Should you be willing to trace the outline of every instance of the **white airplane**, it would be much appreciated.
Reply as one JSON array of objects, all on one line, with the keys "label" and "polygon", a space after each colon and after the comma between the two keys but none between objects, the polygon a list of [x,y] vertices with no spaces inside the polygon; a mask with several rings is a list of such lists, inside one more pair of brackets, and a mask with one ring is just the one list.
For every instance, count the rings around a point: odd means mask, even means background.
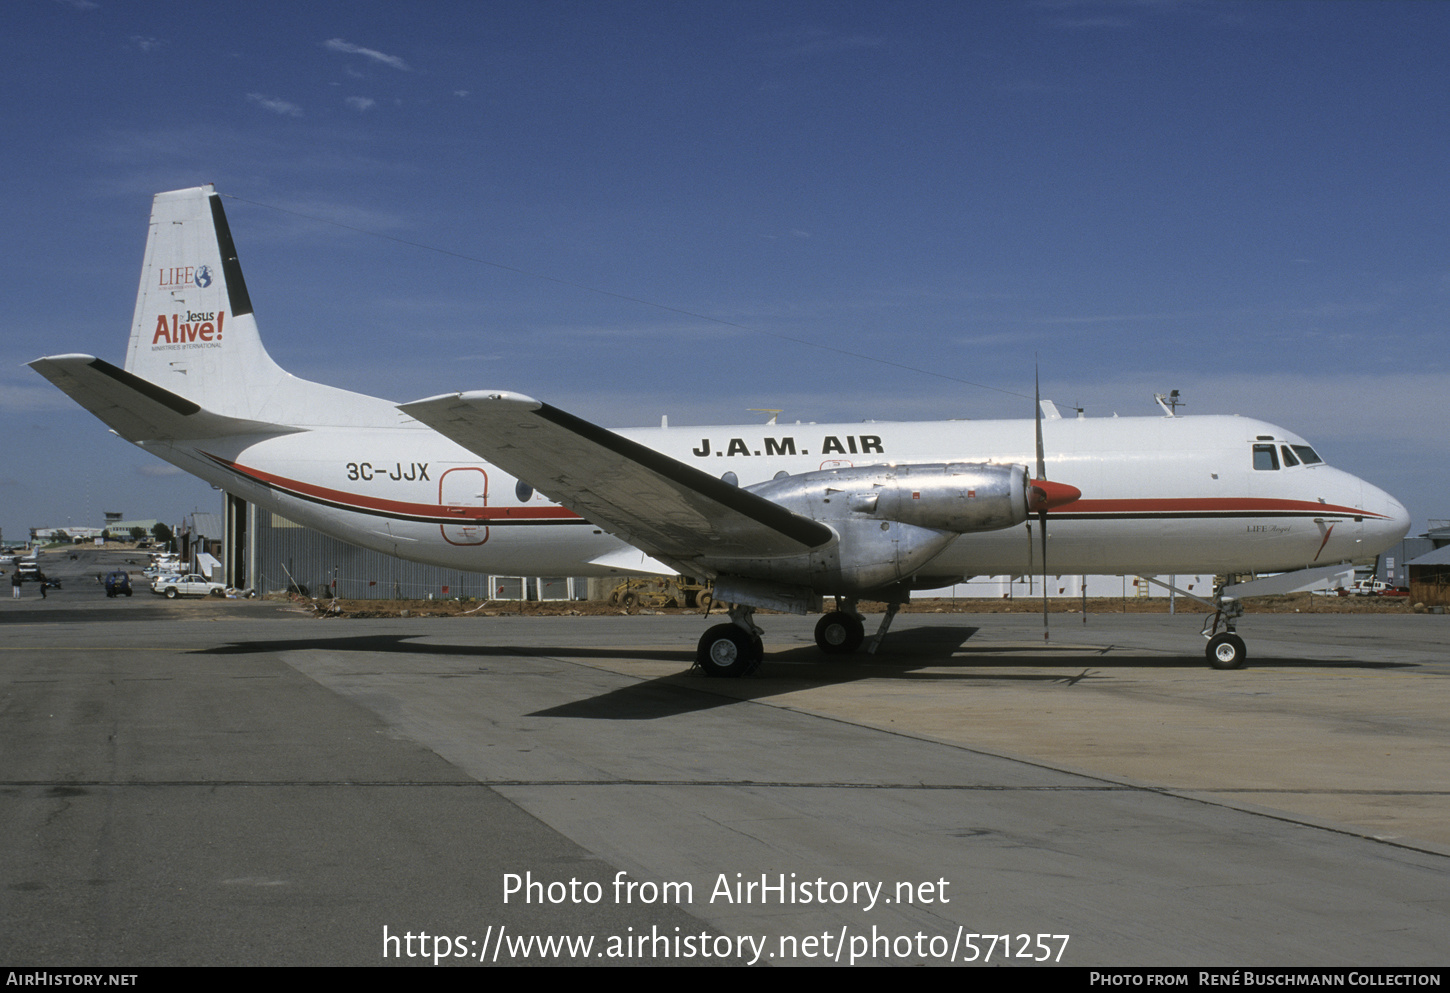
[{"label": "white airplane", "polygon": [[[1409,530],[1407,510],[1387,493],[1325,463],[1305,440],[1270,423],[1234,416],[1045,419],[1043,403],[1034,420],[687,427],[610,431],[521,394],[490,390],[453,393],[401,404],[295,378],[274,364],[262,344],[219,195],[209,186],[156,195],[125,367],[79,353],[38,359],[30,365],[127,440],[218,487],[336,538],[412,560],[493,574],[574,576],[671,573],[713,579],[715,603],[729,604],[729,621],[706,630],[696,660],[711,675],[742,675],[758,666],[763,652],[755,608],[819,611],[824,596],[836,600],[815,631],[824,652],[852,652],[865,638],[859,600],[889,605],[872,650],[912,590],[942,587],[975,575],[1046,573],[1047,547],[1056,574],[1246,573],[1314,569],[1326,575],[1388,548]],[[1242,665],[1246,646],[1234,631],[1235,603],[1219,589],[1206,654],[1218,669]]]}]

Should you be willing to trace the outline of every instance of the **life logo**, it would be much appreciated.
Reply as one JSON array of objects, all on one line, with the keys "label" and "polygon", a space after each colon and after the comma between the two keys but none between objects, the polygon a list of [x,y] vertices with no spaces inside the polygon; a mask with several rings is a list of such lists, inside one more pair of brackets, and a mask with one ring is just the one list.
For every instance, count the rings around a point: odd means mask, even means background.
[{"label": "life logo", "polygon": [[163,288],[175,289],[186,284],[191,283],[202,289],[208,288],[213,283],[213,272],[208,264],[198,266],[186,266],[164,267],[159,270],[159,286]]}]

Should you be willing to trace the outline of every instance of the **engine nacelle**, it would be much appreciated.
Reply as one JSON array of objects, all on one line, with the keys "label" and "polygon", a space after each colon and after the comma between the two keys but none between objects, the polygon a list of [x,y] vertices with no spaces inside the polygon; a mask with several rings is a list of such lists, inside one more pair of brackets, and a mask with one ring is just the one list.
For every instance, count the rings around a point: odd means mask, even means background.
[{"label": "engine nacelle", "polygon": [[864,594],[908,581],[963,533],[1009,528],[1027,520],[1031,495],[1026,466],[968,463],[917,465],[879,465],[815,471],[750,486],[749,490],[797,513],[825,523],[836,532],[837,541],[800,556],[761,558],[702,557],[702,563],[721,574],[749,577],[834,594]]},{"label": "engine nacelle", "polygon": [[825,522],[867,519],[898,522],[928,529],[965,533],[997,530],[1023,523],[1029,516],[1031,493],[1027,466],[980,463],[948,463],[919,465],[879,465],[815,471],[751,486],[750,490],[804,516]]}]

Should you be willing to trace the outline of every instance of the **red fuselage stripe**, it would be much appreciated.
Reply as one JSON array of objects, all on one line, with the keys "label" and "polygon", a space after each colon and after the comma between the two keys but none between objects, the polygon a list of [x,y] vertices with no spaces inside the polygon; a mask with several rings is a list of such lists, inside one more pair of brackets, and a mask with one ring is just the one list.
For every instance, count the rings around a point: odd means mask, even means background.
[{"label": "red fuselage stripe", "polygon": [[498,507],[428,504],[389,500],[324,487],[285,477],[236,463],[208,453],[203,453],[222,466],[254,481],[313,501],[322,502],[347,510],[441,523],[577,522],[581,520],[577,515],[561,507]]}]

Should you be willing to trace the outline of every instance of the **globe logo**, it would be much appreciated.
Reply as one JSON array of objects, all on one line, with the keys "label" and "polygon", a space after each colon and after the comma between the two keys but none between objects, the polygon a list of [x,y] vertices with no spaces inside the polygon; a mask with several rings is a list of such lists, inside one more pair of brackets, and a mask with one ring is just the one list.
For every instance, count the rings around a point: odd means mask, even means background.
[{"label": "globe logo", "polygon": [[210,267],[203,265],[196,269],[195,282],[199,287],[204,288],[208,287],[212,281],[212,277]]}]

